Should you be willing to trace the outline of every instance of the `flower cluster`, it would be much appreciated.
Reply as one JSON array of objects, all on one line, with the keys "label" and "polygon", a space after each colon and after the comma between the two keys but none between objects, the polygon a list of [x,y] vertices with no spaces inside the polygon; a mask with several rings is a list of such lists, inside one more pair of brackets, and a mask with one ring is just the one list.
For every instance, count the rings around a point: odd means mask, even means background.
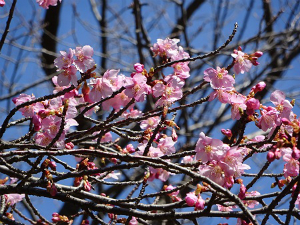
[{"label": "flower cluster", "polygon": [[[110,132],[93,129],[89,132],[89,143],[94,146],[109,146],[111,152],[116,152],[133,157],[146,157],[155,158],[168,157],[176,153],[177,134],[175,128],[180,129],[174,121],[167,118],[168,107],[182,98],[185,81],[189,76],[189,55],[178,45],[179,39],[158,39],[151,49],[155,56],[159,56],[163,63],[174,63],[170,66],[173,72],[167,76],[151,68],[147,70],[143,64],[136,63],[130,76],[125,76],[118,70],[112,69],[108,70],[102,75],[95,72],[96,66],[93,57],[93,48],[88,45],[60,52],[60,56],[55,59],[54,63],[60,73],[52,79],[55,86],[54,94],[64,90],[63,95],[46,100],[37,101],[34,95],[22,94],[12,100],[16,106],[24,106],[19,109],[23,116],[30,118],[32,122],[35,143],[42,146],[55,147],[59,149],[73,149],[75,145],[71,142],[65,143],[71,126],[77,126],[76,118],[80,115],[90,115],[100,107],[104,112],[108,112],[112,107],[115,114],[110,114],[108,118],[114,120],[114,115],[118,115],[118,122],[146,116],[138,121],[142,130],[137,132],[140,136],[132,138],[139,144],[128,144],[124,149],[115,143]],[[273,106],[265,106],[255,97],[256,93],[263,91],[266,86],[265,82],[260,82],[251,88],[247,97],[234,89],[235,79],[230,73],[231,67],[236,74],[248,72],[252,65],[258,65],[257,59],[263,55],[259,51],[248,55],[239,48],[232,53],[233,61],[232,65],[226,68],[209,68],[204,71],[204,83],[209,83],[213,91],[209,97],[209,102],[217,98],[220,102],[231,106],[231,119],[236,120],[242,120],[246,123],[254,122],[259,129],[270,132],[269,136],[273,134],[276,128],[280,131],[275,135],[276,144],[269,144],[262,146],[268,149],[267,161],[271,162],[282,158],[285,163],[283,170],[285,180],[280,180],[275,184],[280,188],[289,183],[291,179],[299,174],[299,165],[300,151],[297,146],[300,123],[292,111],[294,102],[286,100],[283,92],[276,90],[271,94],[270,99]],[[171,191],[177,187],[170,185],[163,187],[173,202],[184,202],[195,210],[204,210],[206,201],[201,197],[201,193],[212,189],[211,184],[230,190],[235,184],[241,185],[238,196],[247,207],[252,208],[259,204],[256,200],[246,200],[261,195],[256,191],[248,192],[241,178],[245,170],[249,170],[250,166],[244,163],[245,158],[252,149],[238,146],[241,141],[245,143],[258,143],[264,141],[265,136],[258,136],[251,140],[243,137],[237,142],[235,133],[228,129],[222,129],[222,133],[230,140],[230,144],[207,136],[201,132],[197,141],[194,153],[184,156],[181,163],[187,167],[194,166],[193,171],[210,180],[210,184],[202,182],[203,186],[198,183],[196,191],[185,194],[183,201],[179,196],[179,190]],[[98,179],[114,178],[118,179],[119,174],[114,171],[109,173],[97,173],[75,177],[74,185],[78,190],[91,191],[93,187],[91,177]],[[149,166],[144,178],[144,182],[151,182],[157,179],[163,182],[168,181],[173,174],[164,166]],[[58,191],[51,175],[56,169],[56,164],[47,158],[42,165],[43,177],[48,179],[47,191],[54,197]],[[156,107],[162,111],[161,116],[148,114],[138,110],[136,103],[145,102],[146,97],[152,95]],[[95,163],[86,157],[80,158],[76,168],[76,172],[92,170],[99,170]],[[219,211],[231,211],[237,205],[225,205],[218,205]],[[52,216],[54,222],[65,221],[69,219],[56,213]],[[14,205],[22,196],[9,195],[7,201]],[[110,162],[118,165],[118,158],[110,157]],[[128,224],[137,224],[137,219],[133,216]],[[112,220],[117,220],[117,215],[111,213],[108,217]],[[168,128],[172,128],[172,132],[165,132]],[[112,130],[118,134],[119,130]],[[171,158],[164,161],[171,162]]]}]

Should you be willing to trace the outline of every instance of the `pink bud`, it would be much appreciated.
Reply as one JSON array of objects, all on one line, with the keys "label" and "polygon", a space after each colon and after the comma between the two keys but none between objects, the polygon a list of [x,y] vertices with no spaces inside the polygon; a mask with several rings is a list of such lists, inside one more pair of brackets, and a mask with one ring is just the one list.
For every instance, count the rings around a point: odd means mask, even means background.
[{"label": "pink bud", "polygon": [[188,206],[194,206],[197,200],[197,195],[196,197],[195,193],[191,192],[187,194],[185,198],[185,200]]},{"label": "pink bud", "polygon": [[135,69],[137,73],[142,73],[144,69],[144,65],[139,63],[135,63],[137,64],[134,64],[134,69]]},{"label": "pink bud", "polygon": [[54,161],[50,161],[48,165],[49,165],[49,166],[52,170],[56,171],[56,163]]},{"label": "pink bud", "polygon": [[246,111],[248,115],[253,115],[255,110],[259,109],[260,108],[260,104],[259,100],[258,100],[254,98],[250,98],[246,103],[247,108]]},{"label": "pink bud", "polygon": [[65,144],[65,148],[70,150],[74,148],[74,144],[71,142]]},{"label": "pink bud", "polygon": [[135,149],[132,144],[128,144],[126,147],[127,152],[130,153],[134,153],[135,151]]},{"label": "pink bud", "polygon": [[52,216],[52,221],[55,222],[59,222],[60,221],[59,214],[57,213],[53,213]]},{"label": "pink bud", "polygon": [[178,137],[176,132],[174,128],[172,128],[172,139],[175,143],[177,141]]},{"label": "pink bud", "polygon": [[260,64],[256,61],[251,61],[254,66],[256,66]]},{"label": "pink bud", "polygon": [[4,0],[0,0],[0,7],[3,7],[5,5],[5,1]]},{"label": "pink bud", "polygon": [[261,57],[263,54],[263,52],[259,51],[257,51],[253,54],[257,57]]},{"label": "pink bud", "polygon": [[88,192],[91,190],[91,185],[88,180],[85,180],[84,183],[84,190]]},{"label": "pink bud", "polygon": [[230,129],[226,129],[225,131],[225,129],[221,129],[222,134],[228,137],[229,140],[232,136],[232,133]]},{"label": "pink bud", "polygon": [[240,199],[244,199],[246,196],[246,192],[247,190],[244,184],[241,184],[240,188],[240,192],[239,192],[238,196]]},{"label": "pink bud", "polygon": [[269,151],[267,155],[267,159],[270,163],[271,162],[275,160],[275,155],[273,151]]},{"label": "pink bud", "polygon": [[261,91],[266,87],[266,83],[262,81],[260,82],[253,87],[252,90],[256,93]]},{"label": "pink bud", "polygon": [[115,164],[117,163],[117,159],[115,158],[111,158],[110,161]]},{"label": "pink bud", "polygon": [[47,188],[47,189],[49,192],[51,196],[55,196],[57,193],[58,192],[56,187],[54,183],[51,184],[49,181]]},{"label": "pink bud", "polygon": [[281,150],[280,149],[276,149],[274,155],[276,159],[280,159],[281,157]]},{"label": "pink bud", "polygon": [[284,125],[291,125],[291,122],[286,118],[282,118],[281,120]]}]

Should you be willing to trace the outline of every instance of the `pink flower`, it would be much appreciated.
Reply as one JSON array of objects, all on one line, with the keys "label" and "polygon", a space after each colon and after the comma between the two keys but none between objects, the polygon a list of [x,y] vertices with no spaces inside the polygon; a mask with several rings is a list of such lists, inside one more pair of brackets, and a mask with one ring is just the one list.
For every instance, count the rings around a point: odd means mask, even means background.
[{"label": "pink flower", "polygon": [[168,137],[164,138],[160,138],[159,142],[157,146],[161,151],[162,152],[166,155],[169,155],[176,152],[175,148],[174,146],[176,142],[173,141],[171,137]]},{"label": "pink flower", "polygon": [[[37,103],[31,104],[22,108],[18,110],[21,111],[22,115],[26,117],[33,117],[35,113],[36,113],[41,110],[44,109],[44,105],[42,103],[38,102]],[[13,98],[12,101],[13,101],[15,105],[19,105],[23,103],[31,101],[35,99],[35,97],[33,94],[32,96],[25,94],[20,94],[20,96],[18,97]]]},{"label": "pink flower", "polygon": [[[58,1],[58,0],[36,0],[38,4],[42,7],[46,9],[48,9],[50,5],[52,6],[56,6]],[[59,0],[60,1],[61,3],[61,0]]]},{"label": "pink flower", "polygon": [[159,116],[154,116],[156,117],[151,117],[146,120],[141,121],[140,127],[145,130],[149,128],[154,129],[159,124],[160,118]]},{"label": "pink flower", "polygon": [[78,70],[83,73],[84,72],[89,69],[90,69],[95,65],[95,61],[92,58],[94,52],[92,47],[88,45],[86,45],[81,48],[82,47],[76,47],[75,51],[75,55],[77,58],[74,62],[75,65]]},{"label": "pink flower", "polygon": [[191,192],[187,194],[185,198],[185,200],[187,204],[187,205],[191,207],[195,205],[198,199],[194,192]]},{"label": "pink flower", "polygon": [[282,118],[292,119],[290,118],[291,114],[291,111],[293,107],[289,101],[287,100],[285,100],[285,94],[281,91],[277,90],[273,92],[270,97],[271,102],[275,105],[277,110],[279,111],[281,119]]},{"label": "pink flower", "polygon": [[167,171],[161,168],[157,168],[149,167],[150,173],[150,177],[148,179],[149,181],[153,181],[154,179],[158,179],[164,182],[168,180],[170,173]]},{"label": "pink flower", "polygon": [[216,89],[211,93],[209,97],[209,101],[211,101],[215,99],[217,97],[220,102],[223,103],[230,103],[230,101],[232,94],[230,92],[234,89],[230,88],[225,88],[227,89]]},{"label": "pink flower", "polygon": [[178,52],[177,50],[178,48],[177,43],[181,40],[177,39],[173,39],[167,38],[165,40],[159,39],[157,39],[157,43],[154,44],[153,47],[150,48],[155,55],[155,56],[158,55],[162,57],[166,56],[170,58]]},{"label": "pink flower", "polygon": [[209,163],[211,164],[205,165],[200,165],[199,168],[199,173],[203,176],[205,176],[221,186],[224,186],[226,183],[226,179],[227,171],[225,170],[228,166],[221,162],[222,161],[216,161],[214,160]]},{"label": "pink flower", "polygon": [[77,78],[76,74],[77,70],[75,67],[76,66],[71,65],[70,67],[66,68],[65,67],[59,75],[58,74],[57,80],[57,84],[60,86],[66,86],[70,84],[70,83],[74,85],[75,86],[77,86]]},{"label": "pink flower", "polygon": [[90,91],[89,96],[91,101],[95,102],[99,101],[103,98],[105,98],[109,96],[113,93],[112,86],[108,81],[108,80],[101,78],[94,78],[93,80],[92,78],[89,84],[94,88]]},{"label": "pink flower", "polygon": [[231,110],[231,118],[234,120],[239,120],[241,117],[241,113],[246,109],[246,105],[245,102],[246,98],[244,96],[240,95],[233,94],[230,99],[232,107]]},{"label": "pink flower", "polygon": [[190,72],[190,68],[188,67],[188,63],[186,62],[181,62],[179,63],[173,64],[172,66],[174,69],[174,75],[177,76],[182,79],[187,79],[190,75],[189,70]]},{"label": "pink flower", "polygon": [[275,108],[271,107],[267,107],[267,108],[261,111],[261,117],[259,119],[258,124],[257,124],[259,128],[260,128],[264,131],[266,131],[270,128],[273,128],[276,124],[277,126],[278,120],[277,122],[278,118],[277,110]]},{"label": "pink flower", "polygon": [[150,93],[151,89],[151,87],[145,82],[147,82],[147,78],[142,74],[140,73],[136,73],[132,78],[128,77],[127,76],[125,87],[126,88],[125,93],[129,98],[134,98],[137,102],[141,102],[145,100],[146,95]]},{"label": "pink flower", "polygon": [[25,194],[5,194],[6,200],[6,204],[14,205],[15,204],[18,202],[22,201],[22,200],[25,196]]},{"label": "pink flower", "polygon": [[182,163],[187,164],[187,163],[191,163],[195,162],[194,157],[192,156],[185,156],[184,158],[183,156]]},{"label": "pink flower", "polygon": [[234,78],[230,75],[228,75],[228,71],[224,68],[217,67],[217,70],[213,69],[214,68],[209,68],[204,71],[204,80],[208,82],[210,82],[211,86],[213,89],[226,88],[231,88],[235,82]]},{"label": "pink flower", "polygon": [[122,115],[122,117],[126,119],[129,118],[136,118],[143,115],[144,114],[140,111],[135,109],[130,109],[129,112],[124,112]]},{"label": "pink flower", "polygon": [[231,147],[224,155],[222,159],[222,162],[224,162],[226,167],[227,174],[233,175],[235,177],[240,177],[244,172],[244,170],[247,170],[251,168],[247,164],[243,164],[243,149],[240,149],[236,146],[233,147]]},{"label": "pink flower", "polygon": [[73,57],[74,53],[74,50],[70,48],[69,47],[69,52],[67,53],[64,51],[60,51],[61,56],[57,57],[54,61],[54,65],[59,69],[57,70],[61,70],[64,69],[69,68],[74,61]]},{"label": "pink flower", "polygon": [[240,199],[244,199],[246,196],[246,192],[247,190],[244,184],[241,184],[240,188],[240,192],[239,192],[238,196]]},{"label": "pink flower", "polygon": [[157,106],[170,105],[174,102],[178,100],[182,97],[182,88],[184,84],[184,83],[179,77],[170,75],[165,77],[164,82],[165,80],[166,85],[160,82],[155,85],[152,89],[152,92],[155,97],[160,97],[157,101],[155,105]]},{"label": "pink flower", "polygon": [[5,1],[4,0],[0,0],[0,7],[3,7],[5,5]]},{"label": "pink flower", "polygon": [[248,72],[252,66],[252,64],[250,60],[248,59],[248,55],[241,51],[239,51],[235,50],[234,53],[231,54],[232,57],[235,58],[235,63],[233,68],[235,73],[237,74],[241,73],[244,74],[244,72]]},{"label": "pink flower", "polygon": [[[244,204],[250,208],[253,208],[257,205],[259,205],[259,202],[254,200],[247,200],[242,202],[244,203]],[[250,191],[252,192],[247,192],[245,193],[245,197],[252,197],[259,196],[260,194],[259,192],[255,191]]]},{"label": "pink flower", "polygon": [[195,148],[196,154],[196,160],[200,160],[205,163],[205,162],[210,161],[214,159],[218,159],[220,157],[224,154],[224,145],[222,141],[218,139],[213,139],[209,137],[205,136],[205,135],[202,131],[199,136],[199,138],[196,144],[196,150]]}]

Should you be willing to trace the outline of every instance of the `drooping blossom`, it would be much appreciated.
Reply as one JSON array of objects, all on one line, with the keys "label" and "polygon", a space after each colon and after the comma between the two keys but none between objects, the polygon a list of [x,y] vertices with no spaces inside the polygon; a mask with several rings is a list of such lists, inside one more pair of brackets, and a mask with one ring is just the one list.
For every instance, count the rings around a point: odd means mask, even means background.
[{"label": "drooping blossom", "polygon": [[281,150],[283,154],[283,159],[286,163],[287,162],[284,166],[283,173],[284,171],[284,177],[288,178],[286,177],[289,177],[287,176],[294,177],[298,176],[299,172],[299,166],[300,164],[298,160],[293,157],[293,150],[290,148],[282,148]]},{"label": "drooping blossom", "polygon": [[60,51],[60,53],[61,55],[54,60],[54,65],[60,70],[68,68],[73,64],[74,60],[74,50],[70,48],[69,49],[68,53],[64,51]]},{"label": "drooping blossom", "polygon": [[5,1],[4,0],[0,0],[0,7],[3,7],[5,5]]},{"label": "drooping blossom", "polygon": [[261,110],[261,116],[258,121],[257,126],[263,130],[263,131],[267,131],[270,128],[272,128],[279,124],[278,123],[278,114],[276,109],[272,107],[268,106],[270,107],[265,107],[265,109]]},{"label": "drooping blossom", "polygon": [[231,103],[231,118],[234,120],[239,120],[241,117],[241,112],[243,112],[246,108],[247,107],[245,103],[246,99],[243,95],[239,95],[233,94],[230,99]]},{"label": "drooping blossom", "polygon": [[282,118],[285,118],[290,119],[291,113],[293,107],[289,101],[285,99],[285,95],[282,91],[278,90],[277,90],[273,92],[270,97],[271,102],[275,105],[277,110],[279,111],[280,115],[278,115]]},{"label": "drooping blossom", "polygon": [[22,200],[25,196],[25,194],[7,194],[5,195],[6,199],[6,204],[13,205],[17,203],[18,202],[22,201]]},{"label": "drooping blossom", "polygon": [[230,103],[230,100],[232,95],[231,91],[234,89],[230,87],[231,88],[226,88],[216,89],[211,93],[209,97],[209,101],[211,101],[215,99],[215,98],[219,98],[217,99],[222,103],[227,104],[225,103]]},{"label": "drooping blossom", "polygon": [[[20,108],[19,110],[22,114],[23,116],[28,117],[33,117],[35,113],[36,113],[41,110],[44,109],[44,105],[40,102],[36,102],[38,103],[31,104],[27,106]],[[16,106],[20,105],[20,104],[34,100],[35,100],[35,96],[34,95],[20,94],[19,97],[16,97],[12,99],[12,100]]]},{"label": "drooping blossom", "polygon": [[77,78],[76,74],[77,70],[74,65],[69,66],[71,67],[66,68],[65,67],[57,77],[57,84],[60,86],[68,86],[70,83],[76,86],[77,84]]},{"label": "drooping blossom", "polygon": [[205,206],[205,201],[201,196],[199,193],[198,196],[197,200],[195,204],[195,210],[203,210]]},{"label": "drooping blossom", "polygon": [[233,68],[236,75],[237,74],[241,73],[244,74],[244,72],[248,72],[252,66],[252,64],[250,60],[249,60],[247,56],[244,52],[235,50],[234,53],[231,54],[232,57],[235,58],[235,63]]},{"label": "drooping blossom", "polygon": [[[56,6],[57,4],[58,0],[36,0],[39,5],[44,8],[47,9],[50,7],[48,6]],[[62,1],[60,0],[58,1],[60,2]]]},{"label": "drooping blossom", "polygon": [[159,142],[157,146],[161,151],[162,152],[166,155],[170,155],[171,154],[176,152],[174,151],[176,151],[174,146],[176,142],[173,141],[171,137],[167,137],[163,138],[160,138]]}]

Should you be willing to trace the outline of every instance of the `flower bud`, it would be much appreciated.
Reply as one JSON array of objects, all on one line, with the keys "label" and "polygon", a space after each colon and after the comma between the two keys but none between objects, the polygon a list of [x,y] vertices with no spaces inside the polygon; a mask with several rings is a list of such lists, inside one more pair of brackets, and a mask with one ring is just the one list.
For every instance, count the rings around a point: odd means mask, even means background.
[{"label": "flower bud", "polygon": [[260,57],[263,55],[263,52],[259,51],[256,51],[254,54],[255,56],[259,58]]},{"label": "flower bud", "polygon": [[267,159],[270,163],[271,162],[275,160],[275,155],[273,151],[269,151],[267,155]]}]

